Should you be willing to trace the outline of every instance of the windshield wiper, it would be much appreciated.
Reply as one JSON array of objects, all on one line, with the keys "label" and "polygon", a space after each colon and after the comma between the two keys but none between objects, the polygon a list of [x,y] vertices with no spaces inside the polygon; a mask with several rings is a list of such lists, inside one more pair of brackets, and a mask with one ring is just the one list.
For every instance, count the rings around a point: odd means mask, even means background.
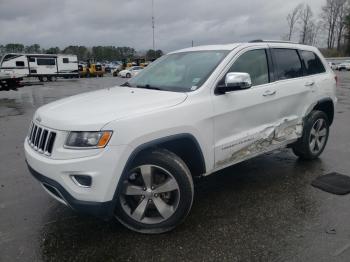
[{"label": "windshield wiper", "polygon": [[135,87],[140,88],[150,89],[157,90],[161,90],[161,89],[157,87],[151,86],[148,84],[144,85],[138,85]]}]

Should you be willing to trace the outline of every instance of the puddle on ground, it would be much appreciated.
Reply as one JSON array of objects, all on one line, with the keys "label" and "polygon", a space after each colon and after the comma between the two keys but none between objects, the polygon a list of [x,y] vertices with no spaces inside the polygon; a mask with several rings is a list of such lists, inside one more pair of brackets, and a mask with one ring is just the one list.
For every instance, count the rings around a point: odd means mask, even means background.
[{"label": "puddle on ground", "polygon": [[4,98],[6,99],[0,99],[0,118],[11,116],[23,115],[24,113],[23,106],[14,99],[10,99]]}]

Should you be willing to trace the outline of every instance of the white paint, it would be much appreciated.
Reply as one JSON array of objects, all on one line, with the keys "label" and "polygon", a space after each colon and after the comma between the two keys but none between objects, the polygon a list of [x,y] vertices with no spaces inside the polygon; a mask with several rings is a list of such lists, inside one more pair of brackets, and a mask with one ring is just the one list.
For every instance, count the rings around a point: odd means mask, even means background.
[{"label": "white paint", "polygon": [[[302,135],[302,120],[320,98],[330,98],[336,103],[334,73],[316,48],[302,45],[279,43],[245,43],[231,45],[197,47],[177,51],[179,52],[226,49],[231,51],[215,69],[204,84],[193,92],[181,93],[124,87],[117,87],[83,94],[63,99],[39,108],[34,117],[40,116],[42,120],[41,125],[57,131],[57,137],[51,157],[45,157],[32,150],[25,141],[26,159],[33,169],[57,181],[76,199],[101,202],[111,200],[126,162],[133,150],[140,145],[162,137],[184,133],[189,133],[197,139],[204,156],[207,174],[271,150],[286,146]],[[275,82],[217,96],[213,93],[215,86],[238,56],[251,49],[267,48],[271,46],[309,50],[319,54],[326,69],[325,73],[312,76]],[[69,131],[97,131],[100,130],[113,130],[113,136],[105,149],[83,150],[70,150],[62,147]],[[70,172],[92,173],[93,183],[91,188],[80,188],[69,177]],[[267,91],[276,91],[274,96],[262,96]],[[309,81],[314,81],[314,85],[308,86]]]}]

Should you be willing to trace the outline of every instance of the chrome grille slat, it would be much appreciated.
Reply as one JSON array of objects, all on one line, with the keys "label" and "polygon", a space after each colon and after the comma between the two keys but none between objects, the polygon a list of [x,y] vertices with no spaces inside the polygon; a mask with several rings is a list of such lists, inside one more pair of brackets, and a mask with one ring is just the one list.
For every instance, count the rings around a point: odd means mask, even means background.
[{"label": "chrome grille slat", "polygon": [[56,136],[56,132],[54,132],[50,130],[43,127],[39,126],[33,122],[32,123],[28,133],[28,138],[27,136],[28,143],[33,149],[39,153],[49,156],[51,155]]}]

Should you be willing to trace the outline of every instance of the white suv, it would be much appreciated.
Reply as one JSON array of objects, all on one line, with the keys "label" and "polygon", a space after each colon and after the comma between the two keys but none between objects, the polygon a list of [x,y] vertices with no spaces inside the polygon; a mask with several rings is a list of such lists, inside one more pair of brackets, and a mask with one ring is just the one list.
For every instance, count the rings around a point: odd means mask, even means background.
[{"label": "white suv", "polygon": [[173,52],[160,58],[133,78],[120,86],[73,96],[45,105],[37,110],[24,144],[26,160],[32,174],[39,180],[46,191],[57,200],[77,210],[95,215],[106,219],[114,217],[130,229],[145,233],[158,233],[168,231],[183,221],[191,208],[194,192],[193,176],[207,176],[218,170],[278,148],[291,147],[298,157],[311,160],[317,158],[325,148],[334,114],[336,78],[328,64],[316,48],[297,44],[262,40],[246,43],[194,47]]}]

